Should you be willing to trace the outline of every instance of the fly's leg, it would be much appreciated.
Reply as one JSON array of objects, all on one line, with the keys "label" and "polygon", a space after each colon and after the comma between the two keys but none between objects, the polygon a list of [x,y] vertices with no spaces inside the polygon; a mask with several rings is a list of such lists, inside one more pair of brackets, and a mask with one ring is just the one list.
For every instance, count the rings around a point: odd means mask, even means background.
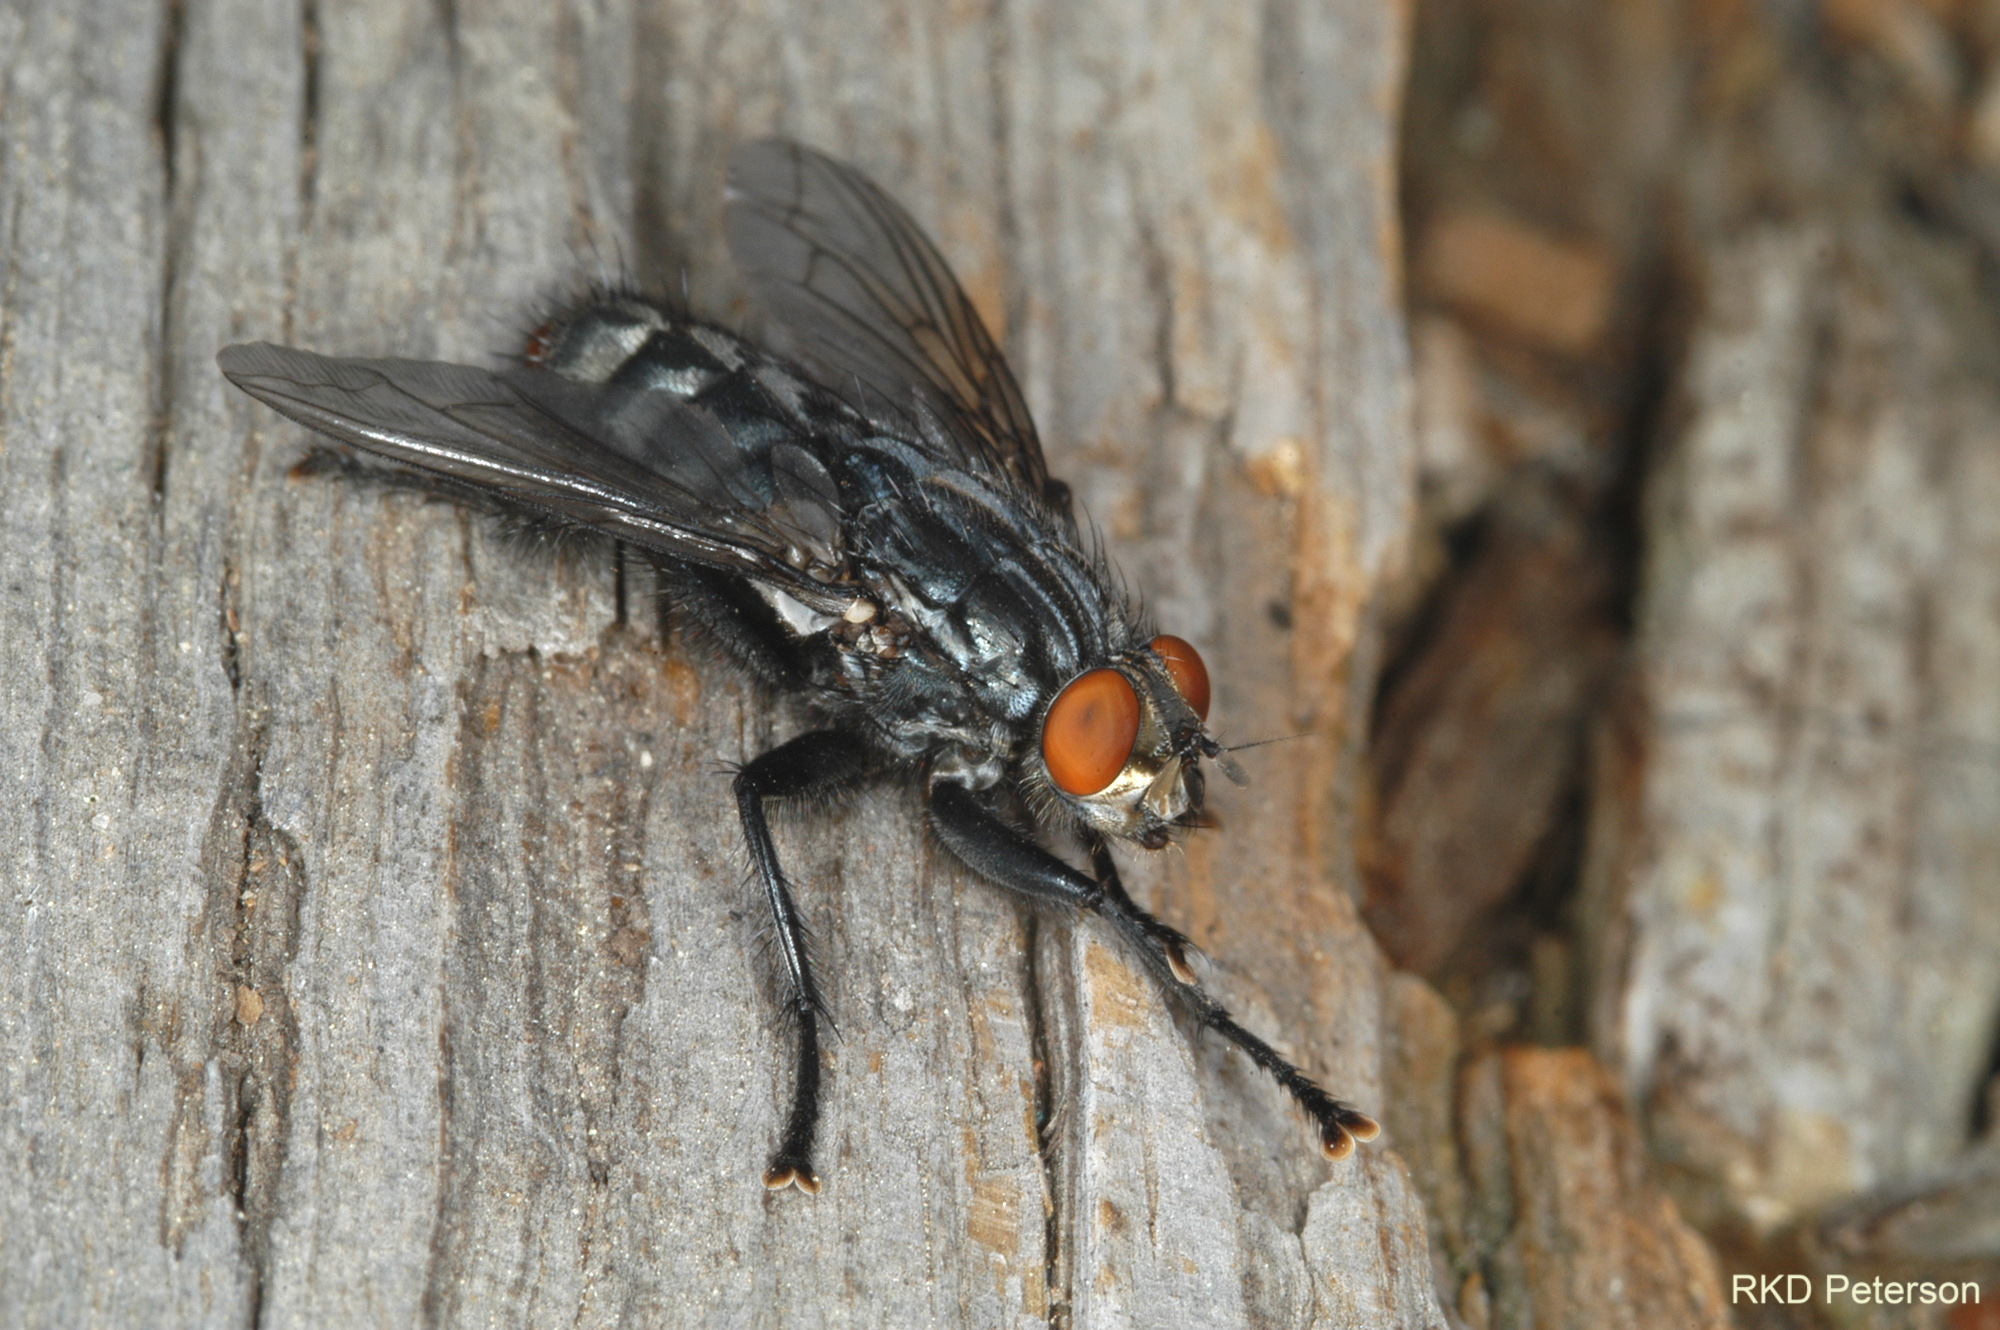
[{"label": "fly's leg", "polygon": [[767,893],[774,919],[776,943],[791,990],[784,1004],[798,1032],[796,1084],[784,1134],[762,1181],[773,1191],[793,1184],[809,1194],[818,1193],[819,1179],[810,1162],[819,1109],[820,1072],[818,1022],[827,1014],[808,953],[806,933],[789,885],[781,869],[765,816],[765,801],[827,795],[868,773],[867,753],[854,737],[833,730],[804,734],[754,759],[738,772],[733,785],[752,864]]},{"label": "fly's leg", "polygon": [[1098,886],[1103,890],[1109,908],[1127,916],[1157,944],[1178,985],[1185,987],[1198,986],[1198,979],[1187,958],[1194,947],[1187,937],[1159,920],[1134,902],[1125,891],[1107,843],[1100,837],[1093,838],[1090,849],[1092,869]]},{"label": "fly's leg", "polygon": [[789,651],[785,635],[772,623],[769,608],[755,602],[755,594],[732,578],[694,564],[658,558],[661,581],[670,588],[667,599],[682,629],[706,644],[761,684],[783,691],[796,690],[803,681]]},{"label": "fly's leg", "polygon": [[1281,1084],[1317,1123],[1323,1155],[1337,1161],[1351,1154],[1357,1141],[1372,1140],[1380,1131],[1375,1120],[1330,1095],[1259,1037],[1245,1029],[1195,981],[1186,961],[1189,940],[1136,905],[1122,888],[1103,846],[1093,846],[1093,859],[1102,880],[1092,881],[1000,820],[962,786],[942,782],[930,788],[929,809],[934,832],[948,849],[981,876],[1024,895],[1088,910],[1112,922],[1127,939],[1159,983],[1192,1011],[1202,1024],[1228,1039]]},{"label": "fly's leg", "polygon": [[1157,946],[1175,982],[1170,988],[1188,1002],[1204,1025],[1223,1035],[1247,1054],[1294,1096],[1321,1127],[1323,1154],[1336,1161],[1351,1155],[1355,1141],[1373,1140],[1380,1132],[1374,1119],[1335,1099],[1266,1043],[1236,1022],[1228,1011],[1202,990],[1186,955],[1195,948],[1187,938],[1140,907],[1126,893],[1106,841],[1096,837],[1091,847],[1092,866],[1109,908],[1127,915]]}]

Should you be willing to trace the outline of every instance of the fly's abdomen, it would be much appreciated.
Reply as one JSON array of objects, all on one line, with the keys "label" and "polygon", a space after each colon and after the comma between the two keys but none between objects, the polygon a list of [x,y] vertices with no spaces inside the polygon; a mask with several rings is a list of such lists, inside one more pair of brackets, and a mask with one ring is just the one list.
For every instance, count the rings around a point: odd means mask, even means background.
[{"label": "fly's abdomen", "polygon": [[[720,526],[751,522],[784,538],[777,557],[790,569],[831,585],[845,577],[842,494],[824,458],[838,448],[832,441],[852,431],[852,412],[777,360],[721,328],[677,317],[653,300],[610,294],[544,326],[529,340],[528,363],[591,389],[592,433],[604,443],[706,505]],[[706,421],[710,427],[689,431],[689,419]]]},{"label": "fly's abdomen", "polygon": [[778,437],[795,438],[849,425],[854,417],[844,405],[788,367],[727,330],[676,316],[655,301],[636,296],[613,295],[585,304],[572,313],[546,323],[532,335],[524,358],[533,366],[546,369],[576,383],[602,387],[621,397],[659,396],[703,407],[750,448]]}]

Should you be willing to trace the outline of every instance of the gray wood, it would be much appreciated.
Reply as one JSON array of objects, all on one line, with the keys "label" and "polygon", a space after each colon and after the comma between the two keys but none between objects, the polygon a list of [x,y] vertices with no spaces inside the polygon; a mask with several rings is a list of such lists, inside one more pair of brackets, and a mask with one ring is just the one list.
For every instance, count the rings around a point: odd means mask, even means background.
[{"label": "gray wood", "polygon": [[1223,830],[1133,868],[1132,885],[1215,953],[1210,980],[1246,1020],[1366,1108],[1381,1099],[1383,966],[1349,906],[1353,752],[1368,677],[1364,609],[1401,541],[1408,508],[1407,385],[1393,269],[1391,141],[1404,32],[1374,4],[1004,6],[760,4],[179,4],[16,4],[0,15],[0,542],[0,843],[0,939],[0,1322],[15,1324],[1437,1325],[1420,1207],[1388,1142],[1343,1166],[1320,1162],[1303,1119],[1237,1056],[1180,1031],[1100,929],[1030,912],[957,869],[919,833],[914,795],[888,789],[779,833],[827,965],[836,1019],[817,1199],[759,1185],[788,1074],[723,770],[798,727],[666,636],[641,573],[596,543],[534,549],[454,506],[293,472],[305,436],[223,384],[214,350],[253,337],[335,352],[487,360],[517,343],[524,313],[603,265],[677,283],[704,312],[743,313],[718,235],[721,161],[737,137],[781,130],[859,162],[932,228],[1016,361],[1052,453],[1158,618],[1209,653],[1226,734],[1311,737],[1246,754],[1256,783],[1215,793]]},{"label": "gray wood", "polygon": [[1594,1036],[1646,1113],[1655,1152],[1674,1160],[1693,1219],[1773,1230],[1849,1193],[1930,1173],[1964,1146],[1989,1068],[2000,989],[2000,618],[2000,401],[1992,389],[2000,359],[1970,249],[1873,210],[1823,209],[1811,221],[1718,237],[1705,255],[1700,316],[1678,387],[1683,410],[1648,491],[1648,546],[1631,698],[1603,738],[1587,885],[1595,966]]}]

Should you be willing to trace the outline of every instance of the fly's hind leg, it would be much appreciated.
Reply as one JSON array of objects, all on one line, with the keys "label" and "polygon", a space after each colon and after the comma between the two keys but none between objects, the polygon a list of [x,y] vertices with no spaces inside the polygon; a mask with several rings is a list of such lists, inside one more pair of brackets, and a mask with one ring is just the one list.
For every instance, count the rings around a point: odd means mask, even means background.
[{"label": "fly's hind leg", "polygon": [[785,691],[795,690],[802,682],[786,636],[772,620],[772,613],[739,581],[696,565],[658,558],[657,565],[671,610],[682,630],[766,686]]},{"label": "fly's hind leg", "polygon": [[767,894],[774,920],[774,936],[789,992],[783,1000],[798,1033],[795,1092],[781,1141],[762,1180],[774,1191],[793,1185],[808,1193],[817,1193],[820,1181],[810,1162],[820,1107],[819,1021],[827,1015],[807,946],[807,937],[792,892],[779,864],[765,815],[765,801],[827,796],[867,774],[870,765],[865,747],[853,736],[833,730],[804,734],[752,760],[735,775],[734,790],[753,867]]},{"label": "fly's hind leg", "polygon": [[1116,925],[1162,986],[1203,1024],[1229,1040],[1281,1084],[1317,1124],[1322,1154],[1337,1161],[1351,1154],[1357,1141],[1372,1140],[1380,1131],[1374,1119],[1331,1095],[1263,1040],[1242,1027],[1221,1004],[1200,987],[1187,960],[1189,940],[1138,906],[1125,891],[1104,845],[1094,843],[1092,857],[1099,878],[1094,882],[999,819],[963,786],[940,782],[929,791],[932,828],[948,849],[982,877],[1028,896],[1089,910]]}]

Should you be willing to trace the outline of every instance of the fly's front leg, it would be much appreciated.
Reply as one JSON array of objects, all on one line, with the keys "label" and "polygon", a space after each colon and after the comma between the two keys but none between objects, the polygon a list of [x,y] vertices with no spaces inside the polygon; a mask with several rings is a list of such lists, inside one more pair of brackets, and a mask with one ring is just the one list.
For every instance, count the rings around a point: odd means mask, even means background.
[{"label": "fly's front leg", "polygon": [[765,816],[765,801],[824,795],[867,774],[869,764],[864,748],[851,736],[833,730],[804,734],[754,759],[738,772],[733,785],[752,864],[767,893],[774,919],[776,943],[791,990],[785,1005],[799,1032],[795,1091],[784,1134],[762,1180],[774,1191],[793,1184],[809,1194],[818,1192],[819,1180],[810,1160],[819,1111],[820,1080],[818,1022],[826,1013],[808,952],[806,934],[788,882],[781,869]]},{"label": "fly's front leg", "polygon": [[1130,942],[1158,981],[1195,1014],[1202,1024],[1228,1039],[1277,1080],[1312,1117],[1318,1127],[1322,1152],[1331,1160],[1345,1159],[1358,1141],[1372,1140],[1380,1131],[1375,1120],[1333,1097],[1265,1042],[1239,1025],[1224,1007],[1201,988],[1186,960],[1189,940],[1136,905],[1125,892],[1104,846],[1094,844],[1092,858],[1101,878],[1094,882],[999,819],[962,786],[941,782],[930,789],[931,826],[945,846],[982,877],[1025,895],[1089,910],[1112,922]]},{"label": "fly's front leg", "polygon": [[1094,837],[1090,847],[1092,870],[1111,907],[1128,916],[1158,944],[1175,980],[1182,986],[1196,986],[1199,980],[1187,958],[1194,947],[1188,938],[1137,905],[1125,891],[1107,842],[1102,837]]}]

